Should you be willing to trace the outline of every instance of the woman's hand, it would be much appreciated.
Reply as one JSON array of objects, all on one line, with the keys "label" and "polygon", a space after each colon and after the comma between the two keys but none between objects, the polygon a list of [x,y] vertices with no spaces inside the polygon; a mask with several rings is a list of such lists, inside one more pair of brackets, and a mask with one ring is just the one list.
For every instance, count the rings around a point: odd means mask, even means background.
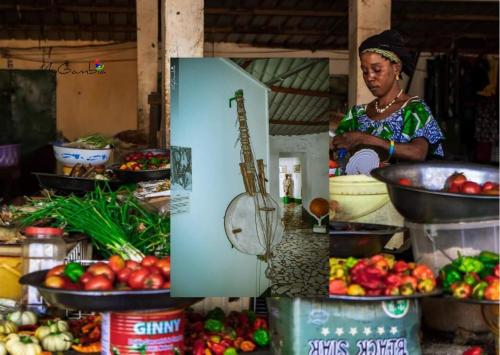
[{"label": "woman's hand", "polygon": [[372,136],[368,134],[360,132],[347,132],[340,135],[335,136],[332,140],[332,148],[336,149],[343,148],[350,150],[360,145],[365,144],[369,144],[369,140]]}]

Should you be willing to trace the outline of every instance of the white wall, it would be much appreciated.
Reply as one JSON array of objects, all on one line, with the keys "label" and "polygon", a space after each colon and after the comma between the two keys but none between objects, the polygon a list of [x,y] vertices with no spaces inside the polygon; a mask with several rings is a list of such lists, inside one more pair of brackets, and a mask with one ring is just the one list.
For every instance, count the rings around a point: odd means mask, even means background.
[{"label": "white wall", "polygon": [[318,197],[329,199],[328,174],[328,133],[294,136],[270,136],[269,182],[271,195],[276,199],[279,199],[279,161],[280,155],[297,156],[301,160],[302,178],[302,203],[307,210],[311,200]]},{"label": "white wall", "polygon": [[235,104],[229,109],[229,99],[239,89],[243,89],[249,130],[256,159],[263,158],[267,164],[269,142],[267,89],[241,69],[229,61],[218,58],[180,58],[172,75],[175,85],[172,89],[171,110],[171,140],[172,146],[192,147],[192,188],[189,211],[171,216],[172,278],[172,297],[194,296],[201,297],[224,296],[244,296],[251,297],[261,295],[269,285],[264,275],[265,265],[254,256],[241,253],[232,247],[224,231],[224,216],[227,208],[233,198],[245,191],[240,172],[240,146],[235,144],[239,134],[235,121],[237,116]]}]

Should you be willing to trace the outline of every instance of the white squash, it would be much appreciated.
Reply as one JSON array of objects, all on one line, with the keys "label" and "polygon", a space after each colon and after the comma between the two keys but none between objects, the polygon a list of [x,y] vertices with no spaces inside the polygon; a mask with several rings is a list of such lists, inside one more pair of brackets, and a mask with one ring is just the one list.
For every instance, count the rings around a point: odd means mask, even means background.
[{"label": "white squash", "polygon": [[60,320],[56,320],[54,321],[50,321],[45,325],[43,325],[37,328],[35,332],[35,336],[40,340],[41,340],[50,334],[53,333],[67,332],[69,329],[69,325],[66,321]]},{"label": "white squash", "polygon": [[6,320],[4,321],[0,321],[0,335],[6,335],[17,332],[17,328],[16,324],[10,321]]},{"label": "white squash", "polygon": [[24,335],[20,336],[16,334],[10,334],[7,338],[6,344],[6,348],[10,355],[38,355],[42,353],[42,349],[38,342],[38,339],[32,336],[28,336]]},{"label": "white squash", "polygon": [[70,349],[73,341],[73,337],[71,333],[67,332],[62,332],[60,333],[53,333],[43,338],[41,341],[43,349],[47,351],[54,352],[66,351]]},{"label": "white squash", "polygon": [[16,325],[20,326],[29,325],[33,325],[37,324],[38,317],[37,316],[34,312],[30,311],[22,311],[18,310],[7,315],[7,320],[13,321]]},{"label": "white squash", "polygon": [[7,355],[7,351],[6,347],[4,343],[0,342],[0,355]]}]

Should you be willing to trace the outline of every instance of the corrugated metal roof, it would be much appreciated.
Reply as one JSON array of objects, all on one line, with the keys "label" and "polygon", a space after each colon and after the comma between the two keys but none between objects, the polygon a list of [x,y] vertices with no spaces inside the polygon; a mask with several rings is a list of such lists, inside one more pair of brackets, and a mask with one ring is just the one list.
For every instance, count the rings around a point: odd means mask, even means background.
[{"label": "corrugated metal roof", "polygon": [[296,58],[271,58],[267,59],[234,59],[236,63],[242,66],[253,76],[270,87],[269,104],[270,135],[297,135],[324,132],[328,131],[329,109],[330,104],[329,91],[329,63],[327,59]]}]

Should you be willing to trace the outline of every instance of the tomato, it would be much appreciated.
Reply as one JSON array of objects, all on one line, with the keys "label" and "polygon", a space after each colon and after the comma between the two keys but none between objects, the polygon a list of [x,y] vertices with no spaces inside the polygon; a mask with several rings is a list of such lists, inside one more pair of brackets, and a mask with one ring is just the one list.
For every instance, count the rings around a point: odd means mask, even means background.
[{"label": "tomato", "polygon": [[89,272],[88,271],[86,272],[80,277],[79,281],[84,284],[85,284],[94,276]]},{"label": "tomato", "polygon": [[93,264],[86,270],[89,272],[94,276],[103,275],[108,278],[111,282],[115,280],[115,275],[112,269],[107,264],[102,262],[98,262],[98,263]]},{"label": "tomato", "polygon": [[461,187],[461,185],[467,181],[467,179],[465,175],[461,173],[455,172],[455,173],[448,177],[445,183],[445,190],[449,190],[452,186]]},{"label": "tomato", "polygon": [[149,270],[145,268],[140,269],[132,272],[129,277],[127,283],[132,289],[140,289],[144,288],[144,282],[145,280],[150,274]]},{"label": "tomato", "polygon": [[122,269],[125,268],[125,261],[122,257],[117,255],[112,255],[108,260],[108,265],[115,274]]},{"label": "tomato", "polygon": [[483,193],[484,191],[488,191],[496,188],[497,190],[498,188],[498,184],[496,184],[490,181],[488,181],[483,184],[481,189],[482,189]]},{"label": "tomato", "polygon": [[164,283],[164,279],[163,278],[160,274],[149,274],[144,280],[143,284],[145,289],[160,289]]},{"label": "tomato", "polygon": [[483,194],[486,195],[499,196],[500,194],[500,190],[497,188],[493,188],[495,189],[492,189],[480,192]]},{"label": "tomato", "polygon": [[132,270],[132,271],[139,270],[141,268],[141,264],[135,261],[131,260],[127,260],[125,264],[125,267]]},{"label": "tomato", "polygon": [[460,193],[460,191],[459,187],[454,185],[455,186],[451,186],[448,190],[448,192],[453,193]]},{"label": "tomato", "polygon": [[151,274],[157,274],[162,275],[162,272],[160,268],[154,265],[153,266],[149,266],[148,268]]},{"label": "tomato", "polygon": [[113,286],[112,281],[106,276],[102,274],[93,277],[85,284],[84,289],[88,291],[92,290],[93,291],[103,291],[112,290]]},{"label": "tomato", "polygon": [[123,283],[127,283],[129,276],[134,271],[128,268],[121,269],[123,270],[118,271],[117,275],[116,275],[119,282]]},{"label": "tomato", "polygon": [[63,275],[65,267],[65,265],[58,265],[58,266],[51,268],[48,272],[46,276],[46,278],[47,278],[51,276],[58,276]]},{"label": "tomato", "polygon": [[156,265],[162,272],[163,276],[168,277],[166,278],[170,277],[171,268],[170,263],[170,256],[165,257],[157,261]]},{"label": "tomato", "polygon": [[399,182],[400,185],[407,186],[411,186],[412,184],[411,180],[407,178],[400,178],[398,182]]},{"label": "tomato", "polygon": [[464,193],[465,194],[478,194],[481,192],[481,188],[480,185],[474,182],[470,181],[465,181],[460,187],[460,192]]},{"label": "tomato", "polygon": [[147,267],[152,266],[156,264],[158,260],[158,258],[154,256],[145,256],[142,261],[141,264],[142,266],[146,266]]},{"label": "tomato", "polygon": [[56,288],[60,289],[65,287],[66,281],[64,277],[56,275],[54,275],[46,278],[44,284],[47,287],[52,288]]}]

